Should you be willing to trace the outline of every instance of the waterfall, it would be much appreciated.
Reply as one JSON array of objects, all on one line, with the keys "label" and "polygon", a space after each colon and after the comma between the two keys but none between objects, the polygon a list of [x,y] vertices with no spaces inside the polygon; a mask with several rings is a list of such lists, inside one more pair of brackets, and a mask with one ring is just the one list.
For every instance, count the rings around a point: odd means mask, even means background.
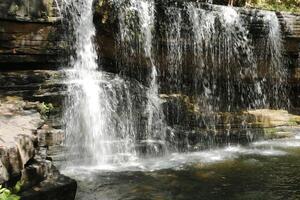
[{"label": "waterfall", "polygon": [[274,12],[267,12],[264,17],[265,17],[265,20],[268,25],[269,30],[267,43],[268,43],[267,47],[269,52],[268,54],[270,55],[271,64],[274,69],[275,74],[276,73],[284,73],[285,70],[282,67],[283,63],[283,59],[282,57],[283,53],[283,49],[282,36],[279,22],[278,18]]},{"label": "waterfall", "polygon": [[[285,85],[286,77],[286,71],[283,64],[283,57],[281,32],[278,20],[275,13],[271,12],[264,12],[263,17],[265,27],[268,29],[266,34],[263,39],[266,43],[265,56],[264,61],[269,61],[268,64],[261,64],[256,55],[252,38],[249,32],[249,21],[246,21],[242,13],[237,9],[230,7],[205,5],[191,2],[184,4],[184,8],[172,7],[166,8],[165,33],[167,46],[166,55],[168,67],[167,69],[168,89],[172,92],[186,94],[191,97],[196,104],[197,120],[198,126],[205,127],[207,133],[217,134],[217,126],[224,123],[225,113],[233,113],[242,110],[247,110],[265,108],[282,108],[283,102],[287,102]],[[228,117],[224,125],[228,137],[230,137],[231,131],[231,124],[234,118]],[[250,140],[254,137],[249,133],[245,118],[239,128],[245,131],[247,136]],[[269,71],[267,75],[261,72],[265,70]],[[185,76],[190,76],[186,78],[192,81],[185,81]],[[174,113],[180,118],[181,113]],[[184,83],[193,84],[185,86]]]},{"label": "waterfall", "polygon": [[[103,166],[117,166],[139,160],[139,156],[150,156],[166,155],[170,150],[173,135],[166,123],[161,101],[159,79],[163,75],[168,85],[166,90],[175,97],[180,95],[189,97],[197,117],[193,122],[197,127],[204,128],[204,132],[216,134],[221,123],[228,137],[232,130],[231,122],[236,118],[224,116],[243,110],[265,108],[269,106],[280,107],[279,99],[284,97],[286,74],[283,66],[282,41],[279,23],[274,13],[265,13],[264,22],[267,26],[266,47],[270,61],[266,66],[268,74],[262,74],[247,25],[238,10],[230,7],[206,5],[188,2],[179,7],[164,7],[163,14],[165,16],[163,28],[157,26],[155,4],[154,0],[110,0],[117,8],[118,28],[116,61],[121,73],[113,76],[105,72],[101,68],[94,41],[96,31],[93,21],[93,0],[64,0],[63,12],[68,13],[72,27],[74,43],[70,60],[70,68],[65,70],[67,78],[66,82],[68,93],[65,104],[64,121],[66,125],[66,140],[65,144],[68,149],[67,159],[70,165]],[[157,52],[158,46],[163,49],[161,62],[166,65],[165,74],[161,74]],[[137,79],[139,81],[128,81],[124,74]],[[246,130],[248,126],[245,120],[240,125]],[[267,95],[270,85],[272,85],[271,95]],[[179,108],[176,117],[182,114]],[[163,36],[162,40],[156,40],[158,36]],[[247,130],[247,137],[253,137]],[[135,83],[142,82],[145,87]],[[266,77],[273,77],[269,81]]]},{"label": "waterfall", "polygon": [[[155,63],[153,52],[153,39],[155,19],[155,5],[153,0],[132,0],[128,1],[122,1],[121,3],[117,1],[119,4],[119,48],[121,52],[121,58],[125,59],[121,62],[122,66],[125,65],[130,66],[132,59],[140,59],[139,65],[148,67],[148,79],[147,84],[149,88],[146,93],[147,95],[147,103],[145,107],[145,113],[147,120],[144,131],[140,135],[139,143],[148,146],[146,149],[146,154],[158,154],[165,153],[167,149],[165,142],[166,134],[166,126],[164,120],[164,115],[161,106],[161,100],[159,97],[159,87],[157,81],[158,72]],[[133,61],[133,65],[137,65]]]},{"label": "waterfall", "polygon": [[[195,68],[194,77],[194,91],[202,118],[203,126],[212,131],[215,131],[217,123],[219,123],[218,112],[234,112],[241,108],[245,109],[259,106],[261,103],[262,95],[259,82],[257,86],[257,65],[253,51],[253,46],[244,22],[237,11],[230,7],[216,7],[215,10],[205,10],[193,3],[186,4],[191,29],[190,42],[193,55],[192,64]],[[231,128],[230,123],[227,123],[227,132],[229,133]]]},{"label": "waterfall", "polygon": [[67,76],[66,83],[68,87],[68,94],[65,105],[64,121],[66,125],[66,139],[65,143],[68,149],[67,160],[69,161],[68,165],[81,166],[100,166],[112,164],[118,164],[137,159],[134,146],[136,131],[134,125],[135,121],[132,109],[132,94],[130,94],[129,87],[127,83],[119,77],[111,78],[101,71],[97,62],[98,56],[94,45],[95,29],[93,22],[93,13],[92,8],[93,4],[93,0],[87,0],[83,1],[65,0],[64,4],[66,11],[70,16],[72,27],[74,31],[74,56],[71,57],[70,66],[71,68],[65,71]]},{"label": "waterfall", "polygon": [[284,61],[283,54],[284,56],[283,47],[283,41],[279,22],[278,18],[274,12],[264,12],[264,21],[267,25],[268,29],[268,34],[266,40],[266,49],[265,53],[266,55],[265,60],[269,60],[268,64],[269,66],[269,72],[266,76],[271,77],[272,89],[265,92],[275,98],[272,106],[275,108],[287,108],[289,105],[288,95],[286,91],[287,77],[287,70],[284,66]]},{"label": "waterfall", "polygon": [[[140,87],[117,76],[113,77],[102,71],[95,45],[94,39],[96,32],[93,22],[93,1],[65,0],[63,7],[69,18],[75,44],[73,46],[74,55],[71,56],[69,69],[65,70],[68,93],[65,104],[64,121],[66,125],[66,137],[65,144],[68,150],[67,156],[68,166],[93,166],[99,168],[126,164],[137,160],[140,153],[144,155],[161,155],[167,152],[167,146],[165,141],[166,133],[166,126],[164,122],[164,116],[161,107],[161,101],[158,94],[157,71],[152,53],[152,48],[154,25],[154,2],[149,1],[130,1],[119,13],[120,24],[119,43],[122,48],[122,55],[128,58],[133,55],[142,53],[150,70],[148,81],[148,88],[144,95],[147,98],[146,103],[139,97],[144,93],[140,92],[136,97],[132,92]],[[143,128],[143,120],[141,114],[147,118]],[[131,44],[137,41],[137,47]]]},{"label": "waterfall", "polygon": [[[219,10],[215,11],[206,11],[202,9],[196,8],[192,5],[189,5],[189,14],[192,27],[192,43],[194,51],[194,63],[197,67],[197,71],[195,79],[196,84],[195,89],[198,90],[203,91],[201,99],[205,101],[206,107],[213,107],[214,111],[221,110],[232,111],[236,107],[233,103],[244,94],[233,85],[238,85],[242,86],[242,82],[247,76],[254,81],[256,77],[256,62],[252,50],[251,42],[248,36],[248,32],[243,23],[236,10],[230,7],[223,7]],[[225,81],[222,90],[226,90],[226,94],[222,94],[223,92],[217,90],[218,82],[220,78]],[[254,98],[254,94],[247,93],[243,99],[238,99],[243,103],[246,99]],[[226,106],[222,109],[222,102],[226,102]],[[255,89],[253,92],[256,93]]]},{"label": "waterfall", "polygon": [[180,91],[182,84],[182,62],[183,46],[181,38],[181,28],[182,18],[181,11],[175,8],[170,8],[166,9],[166,14],[168,17],[168,23],[166,29],[167,54],[166,57],[168,67],[169,65],[167,77],[170,84],[170,89],[176,92]]},{"label": "waterfall", "polygon": [[[263,59],[266,63],[261,63],[257,57],[252,36],[249,32],[251,23],[240,10],[230,7],[205,5],[200,3],[190,3],[184,3],[184,8],[172,7],[166,8],[165,14],[167,18],[165,22],[167,50],[166,57],[168,65],[168,87],[171,92],[187,94],[196,104],[195,111],[199,119],[196,119],[198,126],[207,128],[203,132],[218,134],[218,126],[224,126],[224,130],[229,138],[232,132],[232,124],[235,125],[234,117],[226,118],[226,124],[222,121],[226,115],[232,113],[244,110],[267,108],[286,108],[284,103],[288,102],[286,91],[286,70],[283,64],[282,40],[280,27],[278,19],[274,12],[263,12],[263,24],[267,28],[266,33],[263,38],[266,49],[261,54],[265,56]],[[239,128],[246,133],[249,140],[253,140],[253,136],[249,131],[246,117],[241,117],[242,122]],[[180,120],[182,113],[173,113]],[[194,84],[185,86],[184,83]],[[267,74],[261,73],[267,70]],[[184,76],[188,76],[186,81]]]}]

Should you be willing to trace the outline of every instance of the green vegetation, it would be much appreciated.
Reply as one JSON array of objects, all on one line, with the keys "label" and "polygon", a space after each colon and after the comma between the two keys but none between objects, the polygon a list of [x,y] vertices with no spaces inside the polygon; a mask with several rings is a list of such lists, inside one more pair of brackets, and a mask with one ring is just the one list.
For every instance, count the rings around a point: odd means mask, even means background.
[{"label": "green vegetation", "polygon": [[19,200],[21,199],[20,196],[17,195],[18,192],[20,192],[22,186],[22,182],[20,180],[15,186],[15,187],[11,189],[5,188],[0,185],[0,200]]},{"label": "green vegetation", "polygon": [[249,5],[256,8],[263,9],[278,11],[283,11],[295,13],[300,13],[300,0],[252,0],[250,1],[248,0]]},{"label": "green vegetation", "polygon": [[300,117],[294,117],[292,118],[288,121],[288,122],[290,126],[296,126],[300,124]]},{"label": "green vegetation", "polygon": [[268,139],[272,139],[276,138],[276,134],[278,130],[275,128],[265,128],[264,130],[265,138]]},{"label": "green vegetation", "polygon": [[54,107],[50,102],[49,104],[42,102],[44,103],[39,104],[38,107],[39,112],[43,115],[46,116],[54,109]]}]

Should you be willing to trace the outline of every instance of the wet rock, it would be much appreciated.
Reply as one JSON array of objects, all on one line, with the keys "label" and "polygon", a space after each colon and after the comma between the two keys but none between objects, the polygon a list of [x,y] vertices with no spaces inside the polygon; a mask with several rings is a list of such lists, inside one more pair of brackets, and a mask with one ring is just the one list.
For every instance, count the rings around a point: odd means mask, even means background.
[{"label": "wet rock", "polygon": [[[156,1],[156,16],[155,35],[156,39],[153,46],[153,54],[156,62],[156,66],[159,70],[158,82],[160,83],[162,93],[171,93],[184,92],[190,97],[192,88],[198,82],[192,78],[197,72],[197,64],[193,63],[193,52],[190,38],[191,28],[188,16],[188,11],[183,3],[195,1],[188,0],[160,1]],[[149,73],[149,65],[147,65],[147,61],[141,53],[134,53],[129,57],[122,58],[122,53],[123,47],[118,45],[118,25],[119,21],[118,16],[118,9],[119,3],[116,7],[108,1],[96,1],[95,12],[95,17],[94,19],[97,31],[97,42],[101,51],[105,65],[103,66],[104,70],[116,73],[121,73],[134,78],[144,83]],[[258,77],[264,79],[266,74],[268,81],[272,81],[276,83],[279,79],[273,73],[268,71],[269,60],[265,58],[271,55],[266,55],[266,38],[269,32],[269,27],[265,20],[263,11],[257,9],[239,8],[234,8],[239,14],[247,30],[249,30],[249,37],[253,42],[256,56],[263,55],[264,59],[258,57]],[[299,67],[299,56],[300,49],[299,45],[300,39],[300,17],[299,15],[282,12],[277,12],[276,15],[279,21],[284,41],[284,56],[285,64],[289,69],[291,77],[293,77]],[[167,56],[168,40],[166,40],[166,28],[170,21],[171,16],[166,16],[165,12],[169,8],[175,9],[180,13],[182,18],[180,38],[176,39],[178,43],[184,43],[185,53],[181,55],[182,72],[180,75],[181,81],[180,85],[183,89],[174,89],[174,81],[172,82],[172,75],[167,71],[174,65],[168,62]],[[300,95],[299,82],[295,78],[289,78],[288,83],[284,83],[284,87],[293,94],[291,94],[292,109],[299,112],[299,104],[296,98]],[[226,88],[222,88],[226,80],[226,74],[223,74],[223,69],[218,74],[216,81],[218,85],[217,88],[221,88],[219,93],[223,93]],[[219,11],[223,8],[222,6],[197,3],[198,7],[208,11]],[[249,85],[248,80],[246,76],[239,84],[232,83],[234,88],[240,88],[242,83],[246,89]],[[240,63],[230,63],[233,72],[239,71],[235,67]],[[270,100],[273,94],[266,94]],[[223,101],[225,106],[230,102]],[[135,48],[133,44],[128,48]],[[188,91],[177,91],[186,89]],[[213,1],[217,4],[221,2]],[[196,1],[200,3],[205,1]],[[242,104],[240,101],[236,104]],[[211,73],[208,70],[207,74]],[[289,90],[290,86],[293,89]]]},{"label": "wet rock", "polygon": [[59,9],[55,2],[62,2],[59,0],[26,0],[22,1],[16,0],[5,0],[0,2],[0,56],[1,70],[5,69],[26,68],[24,69],[35,68],[35,69],[46,68],[51,69],[60,67],[57,65],[63,60],[63,56],[67,46],[64,39],[63,29],[61,25]]},{"label": "wet rock", "polygon": [[21,193],[21,196],[23,200],[38,200],[42,199],[47,200],[71,200],[75,199],[77,185],[76,181],[72,179],[60,174],[54,167],[52,170],[53,173],[52,176],[47,179],[43,181],[38,185],[29,190],[27,190]]},{"label": "wet rock", "polygon": [[38,136],[39,145],[42,146],[52,146],[59,145],[63,142],[64,138],[65,135],[63,130],[56,129],[52,129],[52,128],[50,129],[44,129],[38,130],[37,134]]},{"label": "wet rock", "polygon": [[30,23],[9,21],[5,21],[0,19],[0,42],[0,58],[1,68],[7,68],[5,69],[14,68],[30,68],[47,67],[48,69],[55,68],[59,68],[58,63],[62,60],[64,52],[64,45],[62,37],[63,33],[60,26],[51,24],[43,23]]},{"label": "wet rock", "polygon": [[294,115],[287,112],[289,111],[281,110],[280,110],[260,109],[258,110],[250,110],[243,113],[248,113],[254,116],[255,116],[255,121],[252,123],[255,123],[259,125],[260,127],[271,128],[269,127],[289,126],[295,126],[299,124],[300,124],[300,116]]},{"label": "wet rock", "polygon": [[181,151],[191,150],[190,151],[206,149],[211,146],[222,145],[229,143],[247,143],[251,141],[255,141],[261,139],[268,139],[289,138],[294,136],[300,123],[300,119],[298,115],[292,114],[284,110],[261,109],[236,112],[204,112],[205,110],[199,106],[200,104],[191,97],[180,94],[164,94],[160,96],[164,101],[163,105],[165,117],[167,123],[171,129],[167,140],[175,146]]},{"label": "wet rock", "polygon": [[138,141],[138,142],[135,146],[136,152],[139,152],[140,155],[144,157],[147,156],[152,157],[157,156],[161,156],[165,154],[166,150],[166,146],[165,141],[156,140],[152,139],[154,140],[144,140]]}]

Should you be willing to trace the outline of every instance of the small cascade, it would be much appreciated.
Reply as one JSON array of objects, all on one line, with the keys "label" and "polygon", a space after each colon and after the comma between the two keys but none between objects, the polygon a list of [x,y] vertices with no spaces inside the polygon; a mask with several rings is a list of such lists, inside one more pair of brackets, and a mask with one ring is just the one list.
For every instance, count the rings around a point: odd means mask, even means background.
[{"label": "small cascade", "polygon": [[[188,4],[188,12],[192,28],[191,44],[193,45],[194,59],[194,65],[196,66],[195,81],[195,88],[204,104],[201,107],[211,108],[213,112],[216,111],[233,111],[238,107],[233,103],[242,104],[254,104],[250,99],[258,99],[260,93],[253,88],[252,94],[246,93],[242,93],[248,88],[235,88],[238,87],[248,87],[243,84],[243,79],[247,78],[254,82],[257,76],[256,63],[252,50],[251,41],[248,37],[248,32],[244,26],[242,20],[236,10],[230,7],[221,7],[221,9],[216,11],[207,11],[196,7],[192,4]],[[220,81],[223,82],[221,87]]]},{"label": "small cascade", "polygon": [[267,37],[266,44],[265,60],[269,60],[268,64],[269,66],[269,70],[265,77],[270,77],[270,81],[272,86],[271,90],[266,89],[266,94],[268,94],[275,98],[271,106],[275,108],[288,108],[289,104],[286,85],[287,81],[287,70],[284,66],[284,61],[283,54],[284,56],[283,47],[283,41],[279,21],[275,13],[273,12],[264,12],[264,21],[267,25],[268,29],[268,33]]},{"label": "small cascade", "polygon": [[169,66],[168,70],[168,74],[166,74],[167,80],[168,78],[168,83],[170,83],[170,90],[172,90],[176,92],[180,91],[182,86],[182,69],[183,43],[181,33],[182,19],[181,10],[171,7],[165,10],[168,20],[166,30],[166,35],[167,51],[166,58],[167,66]]},{"label": "small cascade", "polygon": [[[190,25],[192,29],[189,43],[193,53],[193,59],[192,64],[195,68],[194,77],[194,89],[195,97],[202,117],[202,125],[208,129],[208,132],[216,132],[216,126],[220,123],[219,113],[234,112],[242,108],[246,109],[256,107],[261,103],[261,92],[256,84],[257,82],[257,66],[248,32],[243,21],[236,10],[230,7],[217,7],[216,10],[205,10],[190,2],[186,7]],[[226,129],[229,137],[231,130],[231,124],[227,122]]]},{"label": "small cascade", "polygon": [[[246,116],[241,116],[240,121],[240,127],[236,127],[234,113],[244,110],[267,108],[276,109],[281,108],[285,108],[284,102],[287,102],[285,85],[286,77],[286,71],[283,64],[282,40],[279,22],[274,12],[265,12],[263,24],[267,27],[266,42],[266,51],[264,61],[271,61],[267,65],[260,62],[256,54],[251,34],[249,32],[249,25],[250,21],[246,21],[243,14],[237,9],[231,7],[219,6],[191,2],[184,4],[183,8],[179,7],[171,7],[165,8],[165,13],[167,20],[165,21],[166,55],[168,67],[166,76],[167,82],[167,87],[171,94],[180,93],[183,95],[187,94],[195,104],[193,112],[197,114],[198,119],[194,119],[199,127],[206,127],[205,133],[218,134],[218,130],[224,130],[229,138],[234,128],[237,128],[244,131],[246,136],[250,141],[254,138],[249,131],[249,127]],[[169,112],[178,116],[177,124],[180,121],[181,113]],[[268,74],[262,73],[262,69],[268,71]]]},{"label": "small cascade", "polygon": [[130,66],[132,59],[140,59],[139,63],[146,66],[150,69],[147,73],[149,73],[147,83],[148,87],[147,94],[147,103],[145,107],[145,115],[147,119],[145,126],[145,130],[140,134],[138,142],[143,146],[147,146],[143,151],[147,154],[155,154],[153,155],[161,154],[167,151],[167,148],[165,143],[166,133],[166,126],[164,120],[164,115],[161,106],[161,100],[159,97],[159,87],[157,81],[158,73],[153,55],[153,39],[155,19],[155,8],[154,1],[142,0],[131,0],[129,1],[117,2],[119,9],[119,44],[121,61],[120,64]]},{"label": "small cascade", "polygon": [[267,44],[268,51],[267,55],[270,55],[270,59],[273,72],[274,73],[279,73],[278,77],[283,75],[284,78],[285,71],[286,70],[282,68],[283,64],[283,41],[279,22],[278,18],[274,12],[266,12],[264,19],[267,24],[269,29]]}]

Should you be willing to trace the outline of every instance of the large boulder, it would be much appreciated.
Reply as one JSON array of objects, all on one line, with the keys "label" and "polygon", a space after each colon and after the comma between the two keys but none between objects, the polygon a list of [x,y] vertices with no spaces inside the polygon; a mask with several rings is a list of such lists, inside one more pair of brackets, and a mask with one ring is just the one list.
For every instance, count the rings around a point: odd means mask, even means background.
[{"label": "large boulder", "polygon": [[[44,122],[47,117],[45,112],[46,106],[44,103],[24,101],[19,97],[8,97],[10,96],[0,99],[0,184],[13,185],[17,180],[21,180],[23,183],[21,196],[25,198],[29,195],[31,199],[40,199],[41,195],[47,194],[53,199],[62,199],[73,200],[76,193],[76,182],[73,180],[60,174],[53,165],[52,161],[48,157],[48,146],[61,143],[63,139],[62,132],[51,127]],[[66,192],[65,194],[57,192],[61,190]],[[32,189],[39,186],[39,190]]]}]

